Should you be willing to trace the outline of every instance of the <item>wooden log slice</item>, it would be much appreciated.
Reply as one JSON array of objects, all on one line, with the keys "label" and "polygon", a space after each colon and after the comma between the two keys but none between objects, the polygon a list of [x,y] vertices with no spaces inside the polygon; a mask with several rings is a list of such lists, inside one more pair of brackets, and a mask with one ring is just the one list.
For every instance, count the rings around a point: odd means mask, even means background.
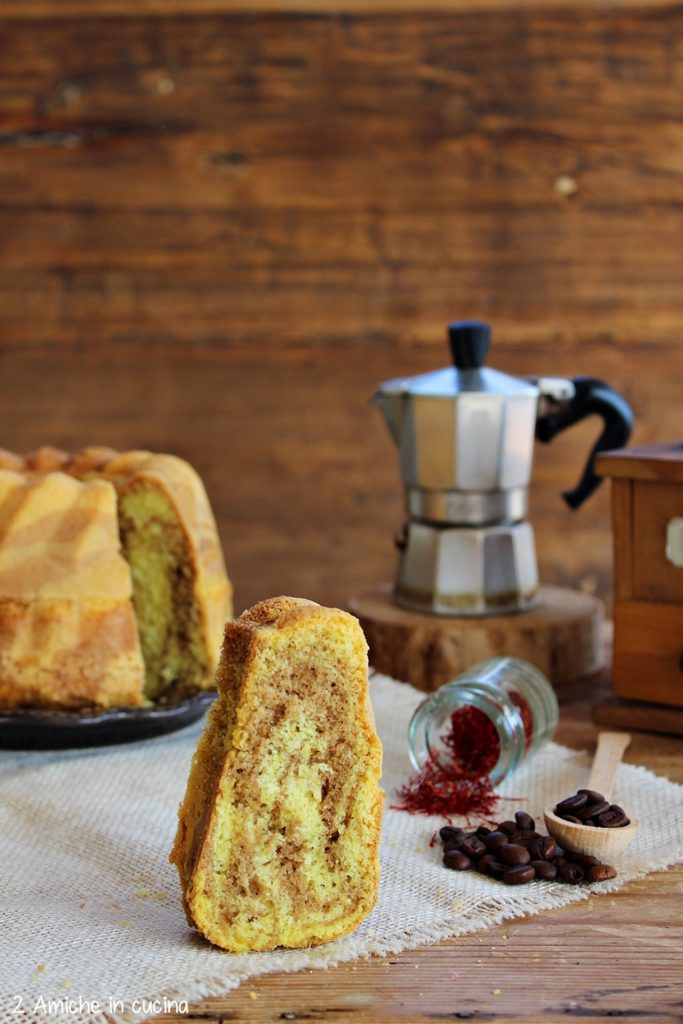
[{"label": "wooden log slice", "polygon": [[378,671],[429,693],[478,662],[490,657],[506,655],[520,657],[532,663],[556,685],[593,674],[603,668],[604,652],[601,630],[605,607],[599,599],[562,587],[541,586],[539,605],[527,612],[485,617],[441,617],[404,610],[394,603],[390,585],[381,585],[348,600],[349,610],[359,618],[369,644],[370,665]]}]

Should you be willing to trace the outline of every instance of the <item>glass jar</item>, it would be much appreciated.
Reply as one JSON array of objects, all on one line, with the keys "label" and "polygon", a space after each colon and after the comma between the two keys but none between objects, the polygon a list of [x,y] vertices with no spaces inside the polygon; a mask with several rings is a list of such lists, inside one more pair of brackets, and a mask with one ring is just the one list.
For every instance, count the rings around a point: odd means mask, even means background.
[{"label": "glass jar", "polygon": [[461,675],[443,685],[419,705],[412,717],[408,732],[409,755],[413,767],[419,771],[430,758],[447,765],[452,761],[453,751],[447,749],[443,741],[451,723],[451,717],[457,710],[468,706],[477,709],[487,717],[496,730],[500,746],[500,756],[488,775],[495,786],[517,769],[523,761],[551,739],[555,733],[559,717],[558,701],[550,683],[538,669],[522,659],[510,657],[496,657],[478,663]]}]

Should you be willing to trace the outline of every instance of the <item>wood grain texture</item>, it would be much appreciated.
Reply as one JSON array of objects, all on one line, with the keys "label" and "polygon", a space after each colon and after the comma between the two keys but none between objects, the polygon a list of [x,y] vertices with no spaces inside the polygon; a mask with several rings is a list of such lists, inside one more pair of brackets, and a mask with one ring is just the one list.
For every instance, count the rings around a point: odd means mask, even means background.
[{"label": "wood grain texture", "polygon": [[636,480],[633,484],[633,598],[637,600],[672,603],[683,607],[683,567],[672,563],[667,553],[667,529],[672,520],[683,518],[683,483]]},{"label": "wood grain texture", "polygon": [[593,719],[596,724],[612,728],[631,729],[683,737],[683,707],[663,706],[640,701],[629,701],[612,698],[597,705],[593,711]]},{"label": "wood grain texture", "polygon": [[666,705],[683,706],[683,604],[666,604],[653,601],[618,600],[615,604],[614,653],[614,692],[616,696],[633,700],[645,700]]},{"label": "wood grain texture", "polygon": [[[443,11],[236,13],[221,3],[180,17],[173,6],[4,0],[0,38],[0,444],[20,451],[47,441],[66,447],[97,441],[120,447],[148,445],[184,454],[206,475],[235,582],[238,609],[282,590],[341,605],[349,593],[393,575],[392,537],[402,517],[395,453],[367,399],[380,379],[432,369],[446,362],[444,323],[458,315],[483,316],[495,324],[494,364],[511,373],[593,373],[624,391],[636,410],[640,442],[679,436],[683,247],[682,10],[657,4],[557,10],[501,3],[483,12],[468,5]],[[558,493],[573,483],[598,426],[590,421],[538,452],[531,507],[544,579],[608,592],[610,549],[606,492],[575,515],[562,507]]]},{"label": "wood grain texture", "polygon": [[673,483],[683,483],[683,441],[679,441],[645,446],[636,446],[602,454],[597,458],[596,469],[604,476],[634,480],[646,480]]},{"label": "wood grain texture", "polygon": [[627,479],[613,479],[611,483],[612,497],[613,563],[613,592],[615,601],[631,599],[634,595],[634,566],[636,554],[635,525],[633,512],[634,498],[634,482]]},{"label": "wood grain texture", "polygon": [[[70,19],[96,15],[110,17],[152,15],[188,15],[188,0],[3,0],[3,18],[23,20],[38,20],[48,18]],[[330,4],[324,0],[200,0],[193,0],[191,11],[194,15],[250,13],[313,13],[330,15]],[[398,12],[414,12],[416,5],[415,0],[344,0],[343,13],[366,14],[370,12],[392,15]],[[459,0],[457,7],[458,11],[498,11],[536,9],[539,5],[538,0]],[[654,8],[668,8],[672,6],[671,0],[619,0],[619,7]],[[429,11],[453,11],[453,0],[429,0]],[[543,0],[543,7],[549,9],[566,7],[566,0]],[[595,0],[574,0],[573,8],[596,8]],[[604,8],[609,9],[610,5],[603,2]]]}]

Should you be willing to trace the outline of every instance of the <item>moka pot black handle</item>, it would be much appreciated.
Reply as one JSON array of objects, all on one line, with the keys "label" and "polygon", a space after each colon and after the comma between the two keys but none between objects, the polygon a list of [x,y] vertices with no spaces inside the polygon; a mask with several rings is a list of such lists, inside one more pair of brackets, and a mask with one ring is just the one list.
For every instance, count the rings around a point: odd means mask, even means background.
[{"label": "moka pot black handle", "polygon": [[624,447],[630,438],[634,419],[631,408],[623,396],[601,380],[585,376],[579,376],[571,379],[576,391],[572,399],[537,420],[535,435],[539,441],[547,443],[564,430],[593,414],[599,415],[603,421],[603,429],[592,449],[582,475],[576,487],[563,492],[562,496],[569,507],[576,509],[596,490],[602,479],[594,470],[596,456],[603,451]]}]

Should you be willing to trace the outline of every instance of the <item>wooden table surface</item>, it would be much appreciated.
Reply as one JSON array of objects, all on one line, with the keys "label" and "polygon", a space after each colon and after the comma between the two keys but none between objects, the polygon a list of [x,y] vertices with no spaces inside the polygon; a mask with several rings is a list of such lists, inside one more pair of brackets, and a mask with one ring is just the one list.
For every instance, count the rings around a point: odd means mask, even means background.
[{"label": "wooden table surface", "polygon": [[[238,990],[191,1006],[189,1018],[216,1021],[324,1021],[328,1024],[405,1021],[412,1022],[458,1021],[566,1021],[574,1018],[667,1021],[683,1021],[683,865],[626,885],[617,892],[486,930],[393,956],[359,961],[331,969],[274,974],[246,981]],[[559,741],[574,748],[590,749],[597,731],[590,719],[590,706],[607,687],[605,682],[585,681],[562,688]],[[646,765],[658,773],[683,783],[683,740],[634,732],[625,761]]]}]

